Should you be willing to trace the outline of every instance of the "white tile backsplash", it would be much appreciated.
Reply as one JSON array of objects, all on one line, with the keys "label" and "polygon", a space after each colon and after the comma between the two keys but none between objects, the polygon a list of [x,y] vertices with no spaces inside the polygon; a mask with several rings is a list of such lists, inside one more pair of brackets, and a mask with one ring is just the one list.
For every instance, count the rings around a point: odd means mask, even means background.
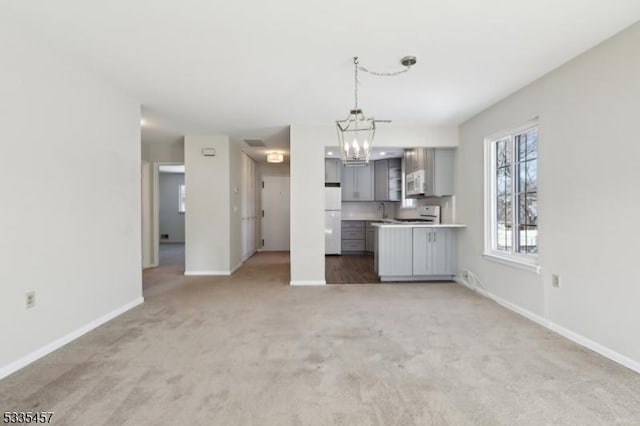
[{"label": "white tile backsplash", "polygon": [[[342,220],[372,220],[381,219],[383,214],[381,206],[380,207],[381,202],[342,202]],[[396,205],[400,204],[396,202],[384,202],[386,209],[387,217],[392,218],[396,217]]]}]

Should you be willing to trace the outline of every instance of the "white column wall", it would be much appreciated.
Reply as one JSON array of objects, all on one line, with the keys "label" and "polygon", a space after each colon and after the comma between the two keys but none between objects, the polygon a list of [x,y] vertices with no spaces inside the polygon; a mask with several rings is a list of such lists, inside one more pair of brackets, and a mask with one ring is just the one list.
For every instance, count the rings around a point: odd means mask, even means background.
[{"label": "white column wall", "polygon": [[[185,275],[226,275],[231,273],[230,256],[231,221],[229,204],[230,196],[230,141],[228,136],[218,135],[197,136],[188,134],[185,138],[185,202],[186,206],[185,221]],[[217,154],[211,158],[202,155],[202,148],[214,148]]]}]

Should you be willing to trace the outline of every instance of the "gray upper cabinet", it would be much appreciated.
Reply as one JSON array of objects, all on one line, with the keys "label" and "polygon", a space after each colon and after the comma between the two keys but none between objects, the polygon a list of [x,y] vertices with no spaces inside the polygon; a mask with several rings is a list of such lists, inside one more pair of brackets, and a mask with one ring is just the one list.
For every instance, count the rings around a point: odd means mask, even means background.
[{"label": "gray upper cabinet", "polygon": [[433,185],[432,192],[434,196],[442,196],[453,195],[454,189],[454,169],[455,153],[454,149],[439,148],[433,150],[433,164],[431,176]]},{"label": "gray upper cabinet", "polygon": [[389,201],[389,171],[388,160],[379,160],[374,162],[375,186],[375,201]]},{"label": "gray upper cabinet", "polygon": [[435,196],[444,196],[453,195],[454,158],[455,152],[453,148],[416,148],[405,150],[405,173],[407,174],[424,169],[424,197]]},{"label": "gray upper cabinet", "polygon": [[342,201],[374,201],[374,167],[372,163],[365,166],[360,166],[342,167],[341,175]]},{"label": "gray upper cabinet", "polygon": [[341,183],[341,170],[342,168],[341,159],[327,158],[325,160],[325,183],[337,183],[337,184]]},{"label": "gray upper cabinet", "polygon": [[400,201],[401,197],[401,159],[397,158],[391,158],[393,159],[378,160],[374,162],[375,188],[375,201]]}]

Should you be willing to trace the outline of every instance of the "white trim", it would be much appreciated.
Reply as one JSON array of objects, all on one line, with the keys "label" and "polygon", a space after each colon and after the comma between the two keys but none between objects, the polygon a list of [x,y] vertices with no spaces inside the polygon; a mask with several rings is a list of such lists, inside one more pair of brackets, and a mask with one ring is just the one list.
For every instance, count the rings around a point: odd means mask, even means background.
[{"label": "white trim", "polygon": [[523,132],[539,125],[539,116],[536,116],[523,123],[519,125],[499,130],[488,136],[484,139],[490,139],[494,140],[501,139],[511,134]]},{"label": "white trim", "polygon": [[634,371],[640,374],[640,363],[617,352],[570,330],[551,322],[549,324],[549,329],[574,342],[589,349]]},{"label": "white trim", "polygon": [[542,268],[537,264],[524,261],[511,256],[501,256],[491,253],[483,253],[483,257],[488,260],[508,266],[527,271],[532,272],[539,274]]},{"label": "white trim", "polygon": [[7,365],[0,367],[0,379],[4,378],[11,374],[43,357],[98,327],[140,304],[144,303],[144,297],[139,297],[115,310],[92,321],[87,324],[48,344]]},{"label": "white trim", "polygon": [[493,294],[485,290],[487,297],[493,300],[500,305],[546,328],[550,328],[550,322],[543,317],[519,306]]},{"label": "white trim", "polygon": [[229,270],[222,271],[220,270],[197,270],[193,271],[185,271],[184,274],[186,276],[227,276],[231,275],[232,272]]},{"label": "white trim", "polygon": [[[160,200],[159,185],[160,166],[167,165],[184,165],[184,161],[182,162],[152,162],[153,167],[152,198],[153,203],[152,204],[153,236],[153,261],[159,264],[159,247],[161,242],[160,240],[159,217],[159,204]],[[185,170],[185,177],[186,175],[186,168]]]},{"label": "white trim", "polygon": [[544,317],[527,310],[515,304],[493,294],[484,289],[477,287],[472,287],[457,275],[454,281],[494,301],[500,305],[572,341],[577,344],[595,352],[640,374],[640,363],[605,346],[550,321]]},{"label": "white trim", "polygon": [[241,266],[242,268],[243,262],[241,262],[236,265],[236,266],[231,269],[230,274],[232,274],[237,271]]},{"label": "white trim", "polygon": [[[539,128],[539,118],[535,117],[521,125],[508,129],[501,130],[489,136],[485,137],[483,146],[484,158],[484,256],[491,256],[495,258],[499,258],[499,263],[504,263],[500,261],[512,261],[513,263],[525,265],[525,269],[539,273],[539,268],[536,272],[535,268],[527,268],[528,265],[537,263],[537,255],[523,255],[519,253],[503,253],[497,252],[494,246],[494,241],[497,223],[495,222],[496,210],[495,201],[497,197],[496,190],[496,177],[495,160],[496,156],[495,147],[495,142],[507,138],[513,143],[513,136],[524,132],[533,128]],[[511,192],[514,202],[516,199],[515,185],[518,178],[515,174],[517,161],[514,161],[511,167],[512,174],[511,185]],[[515,245],[517,216],[517,206],[512,206],[511,220],[513,227],[512,241]],[[528,261],[526,257],[531,257],[535,261]],[[515,146],[512,148],[515,156],[516,151]],[[515,250],[515,246],[511,247]]]},{"label": "white trim", "polygon": [[154,264],[144,265],[143,266],[143,270],[157,267],[160,265],[157,263],[152,263]]},{"label": "white trim", "polygon": [[290,281],[290,286],[319,286],[326,285],[326,281],[324,280],[296,280],[294,281]]}]

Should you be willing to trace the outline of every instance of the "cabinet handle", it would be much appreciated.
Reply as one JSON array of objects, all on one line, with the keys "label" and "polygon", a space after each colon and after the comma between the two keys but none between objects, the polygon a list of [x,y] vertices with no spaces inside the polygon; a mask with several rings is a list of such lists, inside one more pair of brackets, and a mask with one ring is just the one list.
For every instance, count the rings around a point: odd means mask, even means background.
[{"label": "cabinet handle", "polygon": [[428,235],[428,241],[430,244],[431,240],[431,232],[429,232]]}]

